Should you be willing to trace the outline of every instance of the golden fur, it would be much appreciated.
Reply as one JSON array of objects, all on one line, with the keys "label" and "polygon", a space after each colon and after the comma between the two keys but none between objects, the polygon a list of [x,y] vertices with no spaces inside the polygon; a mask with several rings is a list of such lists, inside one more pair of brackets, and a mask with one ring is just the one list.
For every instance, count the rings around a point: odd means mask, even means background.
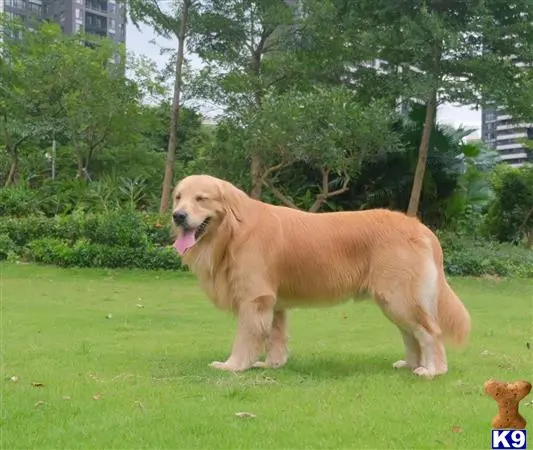
[{"label": "golden fur", "polygon": [[[470,330],[470,315],[445,279],[441,246],[436,236],[418,220],[402,213],[381,209],[352,212],[310,213],[256,201],[230,183],[207,175],[192,175],[179,182],[174,191],[173,211],[185,211],[188,218],[187,227],[194,229],[207,218],[211,218],[204,233],[181,258],[198,277],[202,288],[218,308],[233,311],[237,316],[237,331],[231,355],[225,362],[213,362],[211,366],[222,370],[241,371],[253,367],[280,367],[288,360],[286,310],[291,308],[334,304],[356,298],[361,294],[370,293],[385,315],[398,326],[405,345],[406,358],[393,364],[394,368],[407,367],[418,375],[431,377],[448,371],[443,339],[447,337],[457,344],[465,344]],[[266,345],[266,361],[258,361]],[[175,227],[178,238],[184,229]]]}]

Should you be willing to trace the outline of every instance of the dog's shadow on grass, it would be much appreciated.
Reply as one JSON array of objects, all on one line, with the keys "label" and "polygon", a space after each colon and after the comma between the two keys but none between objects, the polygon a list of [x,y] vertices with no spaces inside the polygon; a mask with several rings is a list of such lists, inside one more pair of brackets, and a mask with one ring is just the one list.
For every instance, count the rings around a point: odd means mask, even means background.
[{"label": "dog's shadow on grass", "polygon": [[372,375],[385,374],[393,370],[392,367],[393,360],[390,355],[380,354],[371,355],[365,354],[348,355],[342,354],[335,354],[331,355],[318,355],[306,357],[300,355],[290,360],[282,370],[304,377],[309,377],[321,379],[335,379],[360,375]]},{"label": "dog's shadow on grass", "polygon": [[[352,355],[340,354],[326,354],[322,355],[297,355],[291,357],[285,366],[276,369],[268,368],[252,368],[242,373],[243,376],[257,376],[263,374],[268,377],[298,377],[302,379],[312,378],[329,380],[356,376],[385,375],[392,371],[393,356],[388,354],[356,354]],[[228,372],[219,371],[208,366],[215,359],[213,354],[208,356],[183,359],[174,361],[170,360],[158,361],[156,372],[161,376],[174,377],[181,377],[216,378]]]}]

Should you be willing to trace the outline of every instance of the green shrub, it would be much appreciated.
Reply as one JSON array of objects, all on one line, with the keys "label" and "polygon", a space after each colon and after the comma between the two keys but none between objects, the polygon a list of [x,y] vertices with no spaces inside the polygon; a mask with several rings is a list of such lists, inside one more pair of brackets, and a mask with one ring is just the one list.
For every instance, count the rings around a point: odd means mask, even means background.
[{"label": "green shrub", "polygon": [[27,256],[32,260],[36,262],[67,267],[69,266],[68,262],[72,260],[73,250],[66,241],[49,237],[44,237],[46,238],[37,239],[29,243],[28,248],[29,252]]},{"label": "green shrub", "polygon": [[20,218],[6,217],[0,218],[0,234],[7,234],[16,245],[20,247],[23,247],[31,241],[42,237],[51,236],[55,236],[55,232],[54,219],[52,219],[40,216],[28,216]]},{"label": "green shrub", "polygon": [[39,212],[39,202],[37,192],[26,188],[22,186],[14,186],[12,187],[5,187],[0,190],[0,216],[7,216],[20,217],[28,215],[33,215]]},{"label": "green shrub", "polygon": [[0,260],[6,260],[11,253],[16,253],[17,249],[16,245],[11,238],[7,233],[0,233]]},{"label": "green shrub", "polygon": [[[36,262],[61,266],[118,268],[122,267],[177,270],[182,268],[180,258],[171,247],[170,217],[123,211],[104,214],[86,214],[78,212],[62,217],[49,218],[37,216],[18,218],[0,218],[0,259],[10,258],[14,255]],[[472,238],[456,233],[438,232],[445,258],[445,269],[448,274],[456,276],[476,276],[489,275],[523,277],[533,277],[533,251],[518,246]]]},{"label": "green shrub", "polygon": [[157,247],[150,245],[143,247],[132,247],[114,246],[91,243],[85,240],[81,240],[71,247],[66,241],[54,238],[43,238],[30,243],[28,247],[28,256],[31,261],[40,263],[57,265],[63,267],[87,267],[110,268],[128,268],[178,270],[182,268],[180,259],[173,249],[166,247]]},{"label": "green shrub", "polygon": [[444,263],[446,272],[451,275],[462,276],[478,276],[487,275],[525,277],[533,277],[533,251],[518,246],[479,239],[475,239],[448,233],[438,233],[444,253]]},{"label": "green shrub", "polygon": [[103,215],[94,215],[88,217],[83,226],[83,236],[91,243],[104,245],[128,247],[134,248],[139,247],[144,247],[148,244],[147,229],[147,225],[138,213],[126,211],[118,211]]}]

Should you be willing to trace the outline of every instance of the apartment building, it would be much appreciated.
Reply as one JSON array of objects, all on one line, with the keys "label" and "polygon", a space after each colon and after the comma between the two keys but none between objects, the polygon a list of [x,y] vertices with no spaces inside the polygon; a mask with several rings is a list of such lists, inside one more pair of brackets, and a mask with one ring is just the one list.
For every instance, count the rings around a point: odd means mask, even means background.
[{"label": "apartment building", "polygon": [[482,140],[496,150],[499,154],[502,161],[516,167],[520,166],[527,162],[533,162],[533,151],[527,151],[525,143],[526,139],[533,139],[533,124],[523,123],[515,119],[500,108],[487,108],[482,110]]},{"label": "apartment building", "polygon": [[16,16],[29,23],[35,20],[47,19],[58,23],[65,34],[73,34],[80,30],[85,30],[86,33],[112,38],[116,43],[125,43],[126,35],[126,10],[123,2],[117,4],[116,0],[0,0],[0,10],[12,17]]}]

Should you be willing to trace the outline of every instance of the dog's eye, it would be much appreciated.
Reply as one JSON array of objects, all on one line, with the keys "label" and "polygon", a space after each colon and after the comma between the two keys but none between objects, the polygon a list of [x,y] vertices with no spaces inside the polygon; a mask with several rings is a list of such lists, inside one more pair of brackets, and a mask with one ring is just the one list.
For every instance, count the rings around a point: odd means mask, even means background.
[{"label": "dog's eye", "polygon": [[197,196],[196,197],[196,201],[199,202],[203,201],[207,199],[205,196],[199,196],[201,195]]},{"label": "dog's eye", "polygon": [[180,193],[179,195],[178,193],[175,198],[177,198],[175,199],[179,201],[181,197]]}]

